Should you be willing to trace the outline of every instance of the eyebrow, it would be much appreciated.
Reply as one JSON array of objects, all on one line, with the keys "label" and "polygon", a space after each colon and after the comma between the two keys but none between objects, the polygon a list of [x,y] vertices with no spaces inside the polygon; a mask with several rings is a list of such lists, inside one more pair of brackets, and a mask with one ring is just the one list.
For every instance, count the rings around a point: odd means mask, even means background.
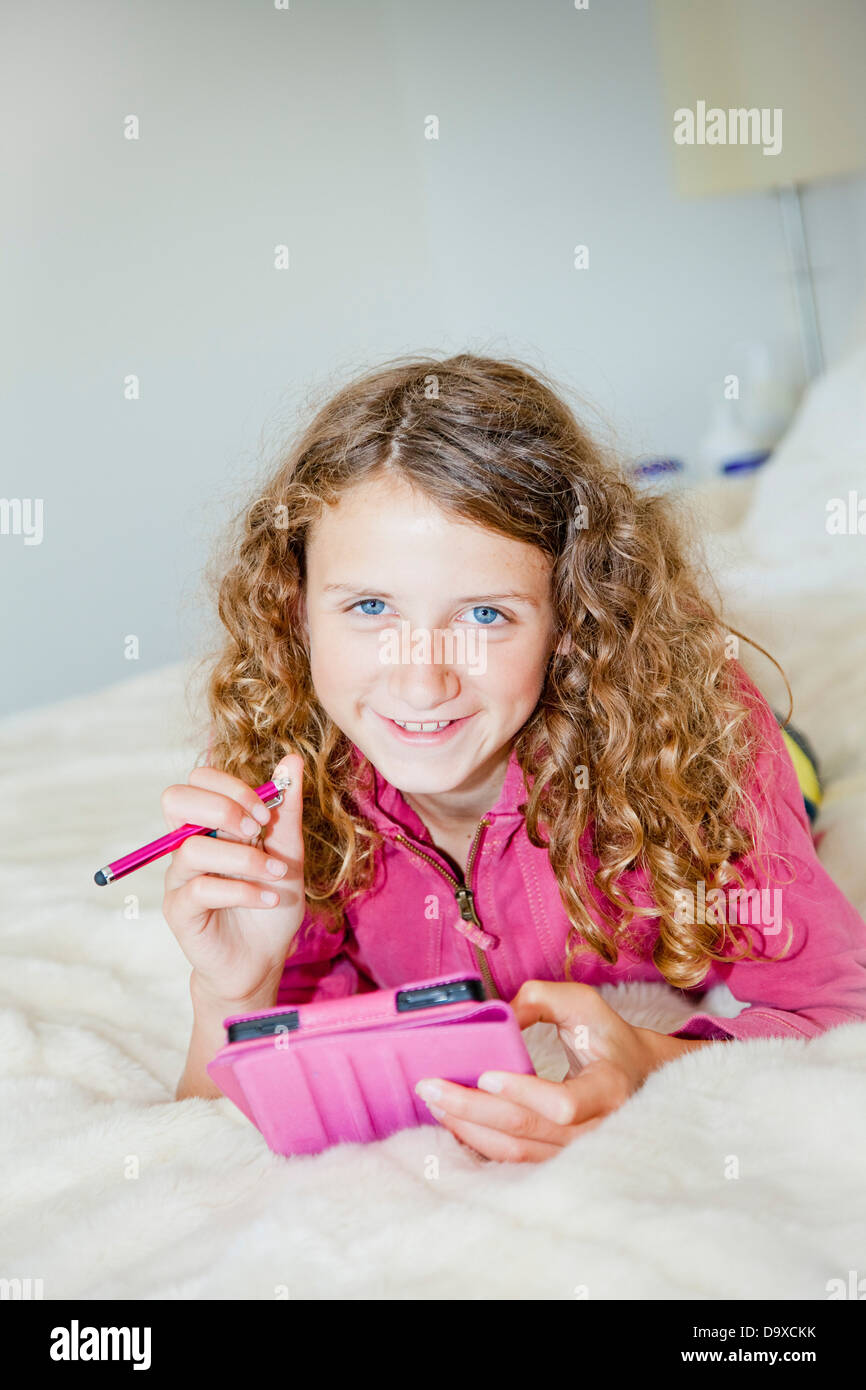
[{"label": "eyebrow", "polygon": [[[514,600],[524,602],[536,608],[540,606],[537,599],[531,595],[516,591],[502,591],[498,593],[472,594],[456,598],[452,601],[464,604],[474,600]],[[395,601],[395,596],[380,589],[375,585],[362,585],[343,583],[330,583],[323,586],[322,593],[335,592],[347,594],[362,594],[375,595],[380,598]]]}]

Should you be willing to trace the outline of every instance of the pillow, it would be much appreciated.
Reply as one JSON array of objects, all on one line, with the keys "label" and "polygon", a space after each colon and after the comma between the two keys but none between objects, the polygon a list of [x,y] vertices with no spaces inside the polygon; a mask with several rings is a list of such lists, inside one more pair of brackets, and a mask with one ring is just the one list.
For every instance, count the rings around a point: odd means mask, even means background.
[{"label": "pillow", "polygon": [[[801,588],[814,588],[866,580],[866,342],[809,386],[788,432],[759,471],[745,517],[738,531],[744,549],[758,566],[797,571]],[[847,529],[842,535],[828,531],[829,505],[836,499]],[[862,500],[864,507],[858,533],[856,509],[852,525],[848,512]]]}]

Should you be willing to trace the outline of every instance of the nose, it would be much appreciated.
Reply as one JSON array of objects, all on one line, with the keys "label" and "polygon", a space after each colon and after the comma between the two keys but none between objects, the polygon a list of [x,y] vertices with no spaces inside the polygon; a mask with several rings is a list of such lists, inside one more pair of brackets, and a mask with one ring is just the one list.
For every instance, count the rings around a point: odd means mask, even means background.
[{"label": "nose", "polygon": [[460,677],[454,666],[443,660],[421,659],[415,660],[402,660],[390,666],[387,682],[388,693],[394,710],[410,710],[432,715],[437,708],[456,699],[460,691]]}]

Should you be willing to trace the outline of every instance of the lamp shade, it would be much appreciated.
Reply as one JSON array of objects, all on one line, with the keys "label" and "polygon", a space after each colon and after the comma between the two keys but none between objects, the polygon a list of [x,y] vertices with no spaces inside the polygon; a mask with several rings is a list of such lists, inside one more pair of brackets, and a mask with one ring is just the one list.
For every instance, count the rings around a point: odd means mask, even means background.
[{"label": "lamp shade", "polygon": [[677,190],[684,196],[736,193],[849,175],[866,168],[866,0],[746,0],[654,0],[654,21],[665,103],[665,117]]}]

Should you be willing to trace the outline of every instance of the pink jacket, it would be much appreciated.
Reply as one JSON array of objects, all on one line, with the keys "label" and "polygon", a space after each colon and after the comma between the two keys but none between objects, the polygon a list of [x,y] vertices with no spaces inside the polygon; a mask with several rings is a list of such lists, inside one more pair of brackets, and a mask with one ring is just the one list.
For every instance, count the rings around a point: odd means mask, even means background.
[{"label": "pink jacket", "polygon": [[[531,846],[519,806],[526,799],[520,769],[513,750],[501,795],[479,824],[469,858],[465,885],[434,846],[427,829],[396,788],[375,773],[376,792],[358,803],[386,838],[373,890],[347,907],[347,930],[331,935],[307,913],[284,970],[277,998],[278,1004],[332,998],[460,970],[485,977],[489,989],[508,1001],[527,979],[564,980],[565,946],[569,923],[545,849]],[[751,792],[766,822],[766,848],[783,852],[788,863],[753,863],[754,855],[740,862],[746,888],[764,891],[743,901],[750,907],[723,908],[727,921],[747,921],[756,954],[777,954],[787,938],[789,922],[795,930],[786,959],[712,965],[701,991],[723,981],[745,1008],[733,1019],[695,1012],[673,1036],[699,1038],[810,1037],[841,1024],[866,1019],[866,924],[818,860],[795,771],[771,708],[744,674],[747,684],[759,696],[766,737]],[[622,949],[615,967],[588,956],[573,963],[573,978],[591,984],[663,980],[652,961]],[[635,903],[651,905],[644,872],[625,875]],[[657,917],[634,921],[632,930],[650,945],[659,930]],[[584,851],[589,884],[597,867],[588,826]],[[691,992],[682,997],[698,1006],[701,995]]]}]

